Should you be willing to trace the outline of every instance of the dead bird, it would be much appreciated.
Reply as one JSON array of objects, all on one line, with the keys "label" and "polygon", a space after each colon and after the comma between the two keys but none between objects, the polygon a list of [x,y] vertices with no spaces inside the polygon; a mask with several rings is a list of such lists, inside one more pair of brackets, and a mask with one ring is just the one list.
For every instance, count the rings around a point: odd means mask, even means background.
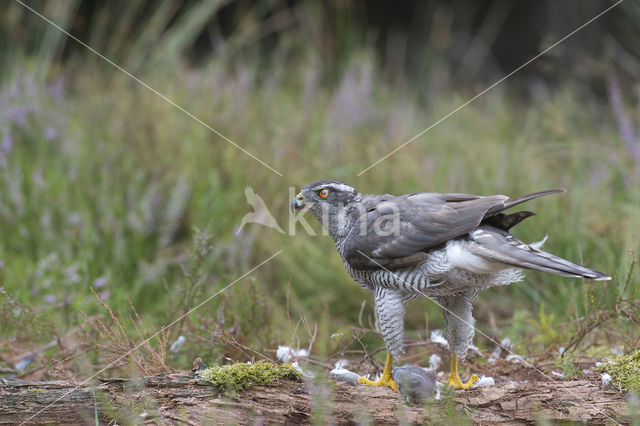
[{"label": "dead bird", "polygon": [[393,380],[396,382],[403,397],[406,401],[417,402],[423,402],[434,395],[436,384],[436,379],[434,370],[427,370],[416,365],[407,364],[400,367],[393,367],[392,372]]}]

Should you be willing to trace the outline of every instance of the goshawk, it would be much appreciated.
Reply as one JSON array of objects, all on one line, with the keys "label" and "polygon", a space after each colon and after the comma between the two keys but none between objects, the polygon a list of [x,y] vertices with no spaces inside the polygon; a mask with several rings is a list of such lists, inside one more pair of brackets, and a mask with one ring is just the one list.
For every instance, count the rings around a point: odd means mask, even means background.
[{"label": "goshawk", "polygon": [[476,300],[478,290],[513,283],[523,279],[522,268],[543,271],[569,277],[582,277],[595,280],[609,280],[609,276],[563,259],[541,250],[534,244],[528,245],[509,233],[509,229],[534,213],[527,211],[504,214],[504,210],[538,197],[564,191],[550,190],[513,198],[502,195],[484,196],[454,193],[415,193],[401,196],[362,194],[349,185],[337,180],[322,180],[306,185],[291,203],[292,210],[304,209],[319,220],[333,240],[348,272],[359,285],[373,292],[382,335],[388,352],[382,377],[375,382],[360,378],[361,383],[398,389],[391,375],[392,359],[404,353],[403,334],[405,305],[419,296],[430,297],[442,307],[445,331],[452,353],[451,371],[447,385],[457,389],[467,389],[478,379],[474,374],[467,383],[461,382],[458,372],[458,359],[463,360],[474,335],[471,301]]}]

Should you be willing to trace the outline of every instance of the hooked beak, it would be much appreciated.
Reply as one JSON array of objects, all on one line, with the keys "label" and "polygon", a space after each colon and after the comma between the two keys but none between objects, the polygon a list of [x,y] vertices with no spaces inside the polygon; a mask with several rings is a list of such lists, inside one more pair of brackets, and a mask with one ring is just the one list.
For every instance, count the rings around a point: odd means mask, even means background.
[{"label": "hooked beak", "polygon": [[304,198],[302,194],[300,192],[293,200],[291,204],[291,208],[292,212],[294,212],[301,209],[305,206],[304,202]]}]

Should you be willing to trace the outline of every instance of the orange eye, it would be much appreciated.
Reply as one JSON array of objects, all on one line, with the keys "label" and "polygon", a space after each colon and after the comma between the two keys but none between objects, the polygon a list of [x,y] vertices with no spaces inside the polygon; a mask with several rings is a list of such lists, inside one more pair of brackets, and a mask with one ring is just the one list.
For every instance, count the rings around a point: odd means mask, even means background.
[{"label": "orange eye", "polygon": [[319,191],[318,190],[318,195],[322,198],[326,198],[328,195],[329,194],[329,190],[325,188]]}]

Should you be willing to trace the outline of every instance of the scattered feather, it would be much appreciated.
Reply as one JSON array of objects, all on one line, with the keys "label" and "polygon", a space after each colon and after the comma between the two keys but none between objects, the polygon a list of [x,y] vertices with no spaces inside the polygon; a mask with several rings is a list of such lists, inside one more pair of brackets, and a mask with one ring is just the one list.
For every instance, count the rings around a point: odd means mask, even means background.
[{"label": "scattered feather", "polygon": [[509,338],[507,337],[506,337],[501,340],[500,344],[497,344],[494,350],[490,355],[496,358],[501,358],[511,353],[512,348],[513,346]]},{"label": "scattered feather", "polygon": [[361,376],[359,374],[350,371],[344,368],[336,368],[331,370],[329,374],[330,378],[335,379],[333,380],[344,382],[349,384],[356,385],[358,380]]},{"label": "scattered feather", "polygon": [[521,363],[525,361],[525,359],[523,356],[515,354],[510,354],[505,357],[506,362],[507,361],[517,363]]},{"label": "scattered feather", "polygon": [[349,361],[345,359],[339,359],[334,365],[336,370],[337,369],[344,369],[348,364],[349,366]]},{"label": "scattered feather", "polygon": [[479,379],[474,385],[476,387],[490,386],[494,386],[495,382],[493,378],[488,376],[480,376]]},{"label": "scattered feather", "polygon": [[540,249],[547,240],[548,239],[548,235],[545,235],[545,236],[541,241],[530,243],[529,246],[536,250]]},{"label": "scattered feather", "polygon": [[468,348],[471,351],[475,354],[479,356],[482,356],[483,354],[479,349],[478,347],[472,344],[470,344]]},{"label": "scattered feather", "polygon": [[309,352],[305,349],[301,349],[297,350],[293,349],[290,346],[282,345],[279,346],[277,351],[276,356],[278,360],[284,363],[289,363],[293,359],[305,358],[309,356]]},{"label": "scattered feather", "polygon": [[20,373],[24,372],[27,367],[35,357],[36,353],[33,353],[28,355],[21,360],[15,365],[15,369]]},{"label": "scattered feather", "polygon": [[287,363],[292,359],[292,349],[288,346],[279,346],[276,355],[277,359],[282,362]]},{"label": "scattered feather", "polygon": [[430,334],[430,340],[431,342],[440,344],[446,347],[450,346],[449,345],[448,341],[446,339],[443,335],[442,330],[436,329],[438,330],[433,330]]},{"label": "scattered feather", "polygon": [[436,382],[435,387],[435,393],[436,391],[434,398],[436,400],[440,400],[441,396],[441,392],[445,387],[444,383],[440,382]]},{"label": "scattered feather", "polygon": [[312,379],[315,378],[315,374],[311,371],[302,368],[296,360],[295,362],[291,363],[291,366],[303,375],[303,377]]},{"label": "scattered feather", "polygon": [[170,349],[171,353],[177,353],[181,348],[186,341],[186,340],[185,336],[181,335],[171,344]]},{"label": "scattered feather", "polygon": [[434,371],[436,371],[439,367],[442,361],[442,358],[437,354],[432,354],[429,359],[429,368]]}]

